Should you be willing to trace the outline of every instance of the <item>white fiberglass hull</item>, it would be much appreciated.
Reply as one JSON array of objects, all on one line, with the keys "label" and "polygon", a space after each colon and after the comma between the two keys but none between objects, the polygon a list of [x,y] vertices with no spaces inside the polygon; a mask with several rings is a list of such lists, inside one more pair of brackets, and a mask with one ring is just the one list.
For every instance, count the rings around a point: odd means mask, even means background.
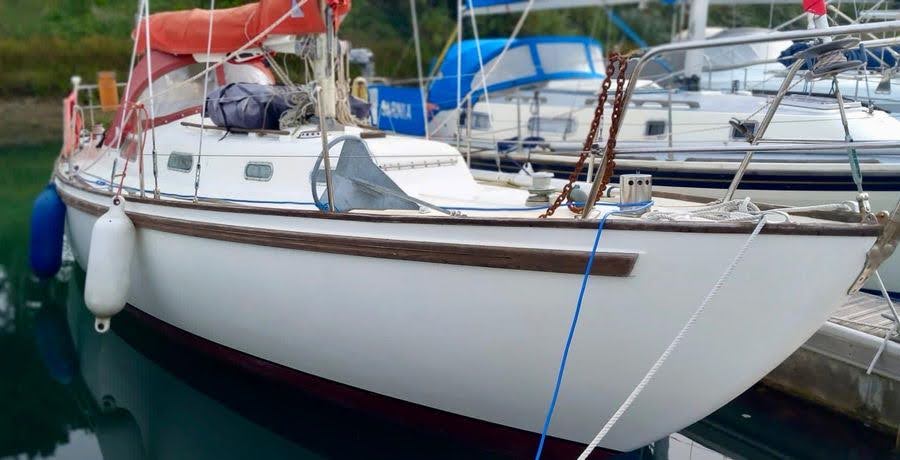
[{"label": "white fiberglass hull", "polygon": [[[847,164],[833,158],[828,161],[798,161],[797,156],[789,157],[794,161],[776,162],[770,157],[750,164],[741,182],[742,186],[735,193],[735,198],[751,197],[755,202],[787,206],[810,206],[849,201],[855,202],[858,195]],[[729,161],[680,159],[676,160],[617,158],[612,184],[618,183],[618,175],[638,172],[653,174],[653,192],[667,192],[690,197],[706,198],[712,201],[722,198],[733,177],[741,155],[733,155]],[[861,167],[864,188],[869,195],[871,208],[874,212],[894,210],[900,200],[900,166],[894,158],[886,157],[874,162],[862,162]],[[558,179],[567,178],[571,173],[576,157],[569,155],[537,153],[530,154],[514,153],[506,156],[499,167],[508,174],[517,174],[522,164],[529,162],[534,170],[553,172]],[[882,265],[879,271],[890,295],[900,295],[900,257],[892,257]],[[472,155],[472,166],[479,178],[492,180],[491,174],[497,172],[496,153],[486,152]],[[873,278],[864,287],[874,291],[881,290]],[[586,181],[586,167],[579,178]],[[828,159],[827,154],[818,159]]]},{"label": "white fiberglass hull", "polygon": [[[581,281],[581,275],[420,262],[290,249],[189,235],[190,231],[169,232],[135,219],[138,231],[129,303],[158,319],[213,342],[312,375],[431,408],[531,432],[540,432]],[[602,444],[621,451],[640,447],[701,419],[755,383],[809,338],[845,296],[846,289],[858,273],[875,236],[825,236],[762,233],[685,340]],[[613,228],[604,231],[599,250],[639,255],[630,277],[591,276],[550,435],[586,444],[622,402],[678,332],[747,239],[748,234],[622,230]],[[509,247],[589,251],[595,233],[593,229],[533,226],[445,225],[233,213],[131,202],[127,207],[132,214],[191,222],[190,229],[209,222],[252,228],[367,238],[371,237]],[[95,214],[69,204],[67,217],[70,240],[78,262],[86,267]],[[61,194],[105,207],[108,198],[60,184]]]}]

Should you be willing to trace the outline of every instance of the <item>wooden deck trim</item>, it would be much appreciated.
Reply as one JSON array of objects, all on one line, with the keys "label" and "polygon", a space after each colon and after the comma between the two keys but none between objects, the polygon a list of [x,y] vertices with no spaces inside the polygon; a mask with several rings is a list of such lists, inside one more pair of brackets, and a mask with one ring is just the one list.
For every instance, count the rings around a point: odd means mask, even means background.
[{"label": "wooden deck trim", "polygon": [[[500,226],[505,227],[585,229],[597,229],[596,219],[547,219],[470,217],[414,216],[395,216],[379,214],[353,213],[328,213],[315,210],[290,209],[240,205],[220,202],[195,202],[156,199],[127,196],[130,202],[161,206],[211,211],[294,217],[386,223],[400,223],[442,225]],[[735,234],[750,234],[756,225],[752,222],[663,222],[638,219],[608,219],[604,228],[609,230],[654,231],[684,233]],[[881,234],[882,224],[851,224],[838,222],[830,223],[780,223],[765,226],[760,233],[774,235],[843,236],[872,237]],[[92,188],[57,173],[56,177],[65,184],[83,191],[103,196],[113,196],[109,191]]]},{"label": "wooden deck trim", "polygon": [[[132,212],[127,212],[136,227],[202,238],[278,248],[366,257],[467,266],[583,275],[590,253],[585,251],[557,250],[414,241],[361,237],[353,237],[237,226],[184,220]],[[626,277],[630,275],[638,257],[637,253],[597,252],[590,274],[594,276]],[[69,194],[60,189],[60,195],[67,206],[97,216],[103,214],[107,208]]]}]

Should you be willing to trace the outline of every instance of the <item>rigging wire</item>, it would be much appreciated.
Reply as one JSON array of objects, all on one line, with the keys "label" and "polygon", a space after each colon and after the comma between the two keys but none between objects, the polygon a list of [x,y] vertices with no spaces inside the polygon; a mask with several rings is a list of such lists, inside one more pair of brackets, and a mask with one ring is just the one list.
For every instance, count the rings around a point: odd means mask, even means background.
[{"label": "rigging wire", "polygon": [[422,113],[425,138],[430,139],[428,127],[428,112],[425,89],[422,60],[422,55],[420,43],[419,28],[416,7],[416,0],[410,0],[410,5],[412,20],[414,43],[416,53],[416,57],[418,84],[422,108]]},{"label": "rigging wire", "polygon": [[[505,42],[504,46],[498,56],[494,60],[494,64],[484,77],[485,79],[490,76],[493,71],[498,68],[503,58],[520,31],[533,6],[535,0],[529,0],[512,32]],[[456,111],[458,112],[461,108],[461,104],[463,99],[461,95],[461,63],[462,19],[463,10],[462,0],[458,4],[457,58],[457,98]],[[440,130],[448,123],[450,118],[456,117],[448,117],[438,126],[432,132],[436,132]],[[470,90],[466,97],[471,97],[472,93],[481,88],[477,87]],[[474,15],[474,12],[469,13]]]},{"label": "rigging wire", "polygon": [[[201,72],[196,74],[191,77],[156,94],[157,98],[170,92],[180,88],[217,69],[240,54],[245,51],[253,45],[259,42],[273,30],[286,20],[297,10],[298,10],[310,0],[297,0],[290,9],[272,23],[264,30],[259,33],[236,50],[231,52],[224,56],[214,65]],[[147,103],[147,99],[142,99],[138,102]]]},{"label": "rigging wire", "polygon": [[[207,106],[206,101],[206,96],[208,92],[208,87],[209,77],[204,77],[203,91],[201,97],[201,106],[200,127],[198,139],[198,153],[197,166],[195,174],[194,189],[194,201],[197,201],[202,162],[202,149],[205,125],[206,113]],[[213,24],[215,4],[215,0],[210,0],[208,34],[206,58],[206,62],[204,74],[208,73],[210,69],[210,63],[212,40]]]},{"label": "rigging wire", "polygon": [[[480,38],[478,30],[476,17],[475,14],[470,14],[471,25],[473,30],[473,34],[475,42],[476,53],[479,61],[479,73],[481,74],[482,86],[484,89],[484,97],[489,117],[492,119],[492,112],[490,102],[489,94],[487,91],[487,83],[482,52],[480,46]],[[470,10],[473,9],[472,0],[467,0]],[[468,97],[472,97],[471,93]]]},{"label": "rigging wire", "polygon": [[[120,119],[116,134],[116,150],[121,148],[123,130],[124,124],[127,118],[127,114],[129,109],[129,101],[132,78],[134,70],[138,46],[138,42],[136,39],[133,45],[132,54],[130,59],[129,72],[128,78],[126,82],[125,93],[125,101],[122,105],[122,115]],[[140,17],[143,13],[143,2],[148,0],[139,0],[138,26],[140,23]]]},{"label": "rigging wire", "polygon": [[[154,93],[153,84],[152,62],[151,59],[152,54],[150,44],[150,23],[149,0],[144,0],[145,32],[145,43],[146,47],[145,58],[147,65],[147,69],[148,81],[147,90],[152,102]],[[152,120],[155,120],[155,103],[149,103],[149,115],[151,122],[149,129],[151,138],[152,156],[152,168],[154,183],[154,197],[159,197],[158,173],[157,152],[155,133],[152,124]],[[142,163],[143,165],[143,158],[141,158]]]}]

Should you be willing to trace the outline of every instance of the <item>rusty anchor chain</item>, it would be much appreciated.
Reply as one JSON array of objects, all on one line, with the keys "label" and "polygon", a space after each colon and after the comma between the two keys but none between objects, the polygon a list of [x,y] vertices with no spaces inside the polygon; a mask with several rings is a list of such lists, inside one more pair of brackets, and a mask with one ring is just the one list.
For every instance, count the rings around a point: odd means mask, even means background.
[{"label": "rusty anchor chain", "polygon": [[569,196],[582,170],[596,139],[603,116],[613,75],[617,75],[617,86],[613,106],[610,129],[605,152],[602,160],[601,169],[604,173],[601,179],[602,183],[598,191],[597,199],[601,196],[610,178],[615,165],[613,151],[618,133],[618,119],[621,115],[624,101],[627,58],[617,53],[612,53],[608,59],[607,72],[600,91],[592,122],[579,157],[568,180],[552,205],[539,217],[544,218],[552,216],[562,203],[568,201],[567,205],[571,211],[576,213],[580,212],[580,208],[569,200]]}]

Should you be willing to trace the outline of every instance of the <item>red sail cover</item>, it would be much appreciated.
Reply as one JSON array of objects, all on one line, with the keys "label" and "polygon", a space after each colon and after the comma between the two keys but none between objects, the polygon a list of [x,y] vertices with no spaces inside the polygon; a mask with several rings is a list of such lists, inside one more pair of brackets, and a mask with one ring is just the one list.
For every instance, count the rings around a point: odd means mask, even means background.
[{"label": "red sail cover", "polygon": [[[261,0],[257,3],[252,3],[233,8],[213,10],[211,53],[226,53],[236,50],[265,30],[294,7],[294,11],[268,34],[284,34],[299,35],[325,32],[325,27],[317,0],[308,0],[296,9],[296,5],[303,0]],[[176,55],[204,53],[208,50],[209,10],[194,9],[159,13],[150,15],[150,45],[152,49]],[[350,9],[351,0],[328,0],[327,4],[334,9],[336,26],[338,26]],[[144,42],[146,18],[132,34],[138,42],[138,52],[142,53],[147,49]]]},{"label": "red sail cover", "polygon": [[817,16],[821,16],[826,14],[826,5],[825,0],[803,0],[802,5],[805,12],[811,13]]}]

